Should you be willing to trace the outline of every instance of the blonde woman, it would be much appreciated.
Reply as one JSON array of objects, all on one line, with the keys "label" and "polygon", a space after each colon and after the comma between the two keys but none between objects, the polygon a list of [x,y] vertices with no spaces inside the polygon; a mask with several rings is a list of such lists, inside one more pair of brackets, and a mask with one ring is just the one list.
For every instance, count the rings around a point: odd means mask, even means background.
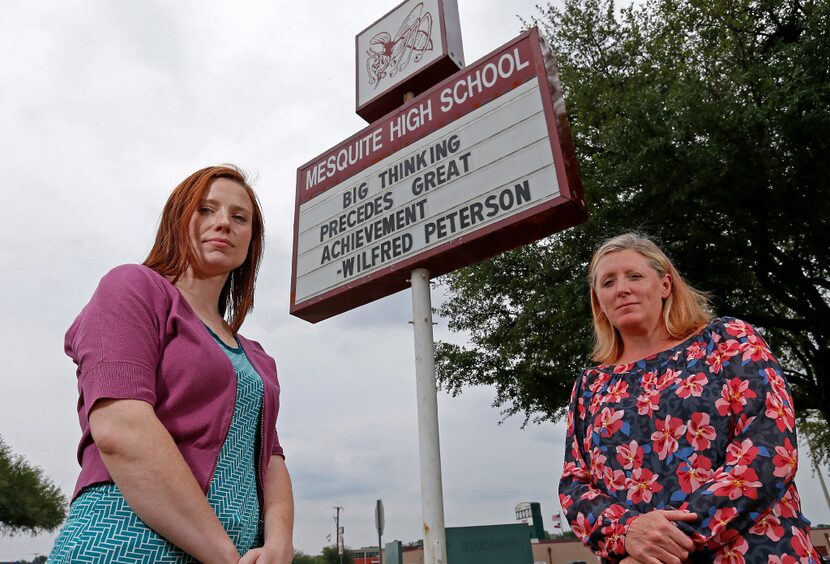
[{"label": "blonde woman", "polygon": [[777,361],[756,328],[735,318],[712,318],[705,295],[686,284],[666,255],[650,239],[629,232],[604,242],[593,255],[588,271],[595,336],[594,360],[601,364],[582,371],[574,387],[568,419],[565,465],[559,488],[561,503],[574,533],[605,562],[645,563],[720,562],[819,562],[809,537],[809,523],[802,515],[794,481],[797,465],[797,449],[792,398]]}]

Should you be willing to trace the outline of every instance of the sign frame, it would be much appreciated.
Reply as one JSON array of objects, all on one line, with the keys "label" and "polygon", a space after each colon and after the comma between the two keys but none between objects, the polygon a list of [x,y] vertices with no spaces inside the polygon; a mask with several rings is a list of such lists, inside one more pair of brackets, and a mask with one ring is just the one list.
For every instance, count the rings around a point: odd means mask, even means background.
[{"label": "sign frame", "polygon": [[[407,104],[298,168],[293,247],[290,313],[311,322],[316,322],[405,289],[411,272],[415,268],[425,268],[434,277],[480,261],[586,221],[587,211],[562,90],[554,57],[537,28],[532,28],[460,71],[419,95]],[[502,89],[493,91],[489,100],[482,97],[481,104],[498,98],[530,80],[537,80],[560,195],[547,201],[445,242],[434,248],[420,251],[365,275],[346,281],[331,289],[296,303],[300,204],[329,189],[311,190],[312,196],[303,193],[303,174],[313,168],[324,157],[371,134],[381,122],[386,123],[405,113],[431,97],[437,96],[445,87],[523,43],[529,44],[534,77],[517,84],[508,84]],[[433,129],[413,133],[406,143],[393,143],[367,158],[367,163],[361,170],[333,174],[326,183],[338,183],[353,177],[362,170],[404,149],[430,133],[448,125],[463,116],[451,114],[438,118]]]},{"label": "sign frame", "polygon": [[404,0],[355,36],[355,87],[356,113],[368,122],[376,121],[386,114],[400,107],[405,93],[410,92],[418,94],[464,67],[464,57],[457,0],[437,0],[438,10],[437,18],[438,22],[437,30],[440,35],[441,51],[437,58],[402,80],[392,83],[361,104],[361,91],[360,78],[365,69],[362,63],[360,44],[361,37],[378,24],[408,4],[417,4],[417,0]]}]

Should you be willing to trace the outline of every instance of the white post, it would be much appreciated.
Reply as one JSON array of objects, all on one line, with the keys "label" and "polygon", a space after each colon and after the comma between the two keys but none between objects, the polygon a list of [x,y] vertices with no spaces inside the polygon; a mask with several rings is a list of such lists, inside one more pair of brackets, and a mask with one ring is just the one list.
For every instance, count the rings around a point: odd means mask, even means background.
[{"label": "white post", "polygon": [[830,494],[828,494],[828,490],[823,477],[820,466],[814,454],[813,446],[809,442],[807,442],[809,449],[810,456],[815,471],[818,476],[819,480],[825,499],[828,509],[830,509]]},{"label": "white post", "polygon": [[443,503],[443,494],[441,472],[437,398],[434,357],[434,346],[429,271],[419,268],[412,271],[411,276],[415,354],[421,486],[424,553],[424,564],[447,564]]}]

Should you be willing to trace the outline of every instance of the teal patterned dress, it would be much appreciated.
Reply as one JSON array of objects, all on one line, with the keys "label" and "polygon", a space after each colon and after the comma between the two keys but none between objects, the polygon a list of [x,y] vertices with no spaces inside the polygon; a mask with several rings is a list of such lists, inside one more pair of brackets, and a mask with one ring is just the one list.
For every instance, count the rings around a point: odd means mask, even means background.
[{"label": "teal patterned dress", "polygon": [[[230,348],[211,331],[214,339],[227,355],[233,365],[237,380],[236,402],[228,434],[219,454],[217,466],[206,498],[241,555],[262,543],[261,513],[257,489],[257,464],[259,447],[259,430],[264,384],[237,341],[237,348]],[[60,532],[47,562],[56,564],[73,562],[94,563],[122,562],[127,563],[188,563],[196,560],[168,541],[144,523],[130,508],[116,485],[111,482],[87,488],[73,501],[67,519]]]}]

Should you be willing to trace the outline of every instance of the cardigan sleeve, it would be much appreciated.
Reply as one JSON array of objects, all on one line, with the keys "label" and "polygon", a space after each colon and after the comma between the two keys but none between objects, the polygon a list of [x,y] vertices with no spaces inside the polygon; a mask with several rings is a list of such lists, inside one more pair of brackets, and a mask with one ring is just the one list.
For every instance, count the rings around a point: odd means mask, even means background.
[{"label": "cardigan sleeve", "polygon": [[275,428],[275,437],[273,445],[271,450],[271,454],[280,456],[283,458],[285,458],[284,450],[280,443],[279,438],[278,432]]},{"label": "cardigan sleeve", "polygon": [[278,417],[280,401],[280,387],[275,359],[267,353],[259,342],[243,338],[246,353],[265,384],[266,394],[270,394],[273,399],[273,410],[267,413],[273,417],[273,421],[267,423],[270,427],[269,432],[273,432],[273,442],[271,443],[270,454],[285,458],[285,454],[280,442],[276,422]]},{"label": "cardigan sleeve", "polygon": [[167,297],[145,267],[137,265],[124,265],[115,268],[103,277],[91,299],[67,332],[64,349],[78,366],[79,408],[86,418],[97,399],[137,399],[156,405],[155,385],[156,371],[159,361],[164,310],[169,309]]}]

